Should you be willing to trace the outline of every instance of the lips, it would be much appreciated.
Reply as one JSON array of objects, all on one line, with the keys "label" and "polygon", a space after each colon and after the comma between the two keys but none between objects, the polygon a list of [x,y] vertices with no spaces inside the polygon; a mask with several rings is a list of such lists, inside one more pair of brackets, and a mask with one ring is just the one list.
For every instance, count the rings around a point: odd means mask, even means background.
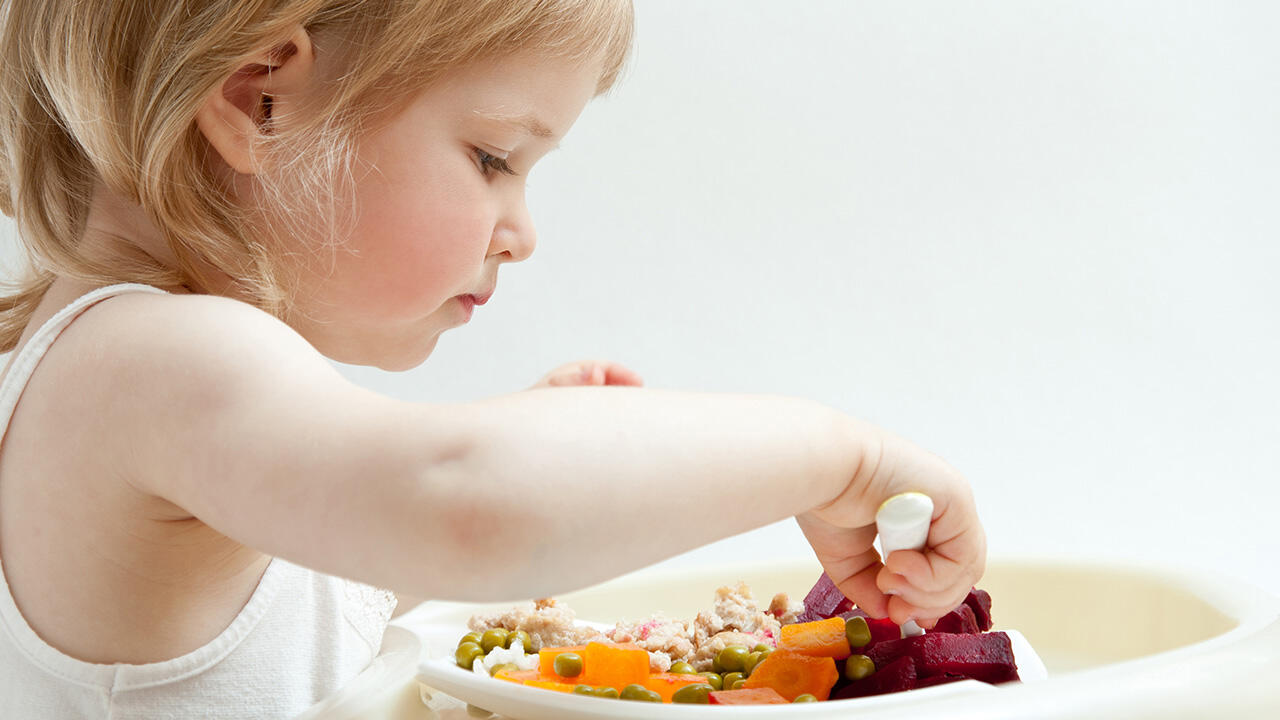
[{"label": "lips", "polygon": [[492,296],[494,289],[490,289],[478,294],[469,294],[457,296],[457,298],[461,303],[465,311],[467,321],[471,318],[474,307],[485,304]]}]

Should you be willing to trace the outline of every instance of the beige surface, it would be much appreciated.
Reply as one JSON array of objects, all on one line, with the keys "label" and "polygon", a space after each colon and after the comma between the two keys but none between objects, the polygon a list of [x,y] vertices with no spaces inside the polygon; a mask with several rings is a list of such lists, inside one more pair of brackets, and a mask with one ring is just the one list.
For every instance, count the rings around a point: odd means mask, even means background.
[{"label": "beige surface", "polygon": [[[1273,678],[1280,669],[1280,601],[1249,586],[1222,577],[1198,576],[1170,568],[1029,559],[994,561],[980,586],[992,593],[995,628],[1016,628],[1026,635],[1048,666],[1051,680],[1033,685],[1004,686],[989,692],[932,697],[919,691],[857,706],[860,718],[927,718],[1207,717],[1280,718],[1280,693]],[[715,586],[745,579],[760,599],[782,590],[802,597],[820,573],[815,563],[799,561],[768,566],[723,566],[708,570],[636,574],[560,598],[584,619],[605,621],[646,616],[657,611],[684,618],[710,607]],[[507,608],[511,602],[482,606],[426,602],[396,622],[421,634],[425,656],[449,654],[469,615],[485,608]],[[437,712],[421,707],[416,681],[386,689],[385,706],[362,717],[462,719],[471,717],[462,704],[436,694]],[[723,714],[728,708],[664,708],[649,711],[680,718],[703,710]],[[847,701],[841,712],[853,711],[860,701]],[[530,711],[529,717],[554,717]]]}]

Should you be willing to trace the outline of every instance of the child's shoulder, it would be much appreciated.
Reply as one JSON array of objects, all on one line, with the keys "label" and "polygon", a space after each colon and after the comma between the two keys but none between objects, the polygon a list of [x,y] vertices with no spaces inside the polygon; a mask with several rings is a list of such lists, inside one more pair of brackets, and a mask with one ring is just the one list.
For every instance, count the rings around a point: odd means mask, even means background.
[{"label": "child's shoulder", "polygon": [[[134,441],[188,428],[193,437],[209,431],[232,407],[244,408],[291,385],[305,391],[331,383],[341,377],[330,363],[284,322],[246,303],[217,296],[128,292],[94,303],[67,326],[48,349],[27,384],[16,414],[51,419],[96,418],[98,442],[112,438],[126,447]],[[49,298],[57,310],[66,298],[56,296]]]},{"label": "child's shoulder", "polygon": [[226,381],[238,375],[258,376],[279,373],[282,365],[333,369],[308,342],[281,320],[246,303],[213,295],[129,292],[95,303],[63,331],[41,364],[75,369],[76,373],[115,377],[119,382],[131,378],[141,384],[153,384],[171,375],[187,383],[198,381]]},{"label": "child's shoulder", "polygon": [[[130,292],[94,303],[67,326],[48,349],[28,381],[16,411],[11,440],[40,444],[40,437],[58,437],[63,447],[72,447],[99,467],[114,467],[118,476],[129,477],[136,487],[161,496],[156,481],[169,468],[198,465],[209,452],[209,439],[248,438],[253,427],[259,435],[271,435],[263,426],[268,409],[327,394],[348,384],[330,363],[286,323],[246,303],[216,296]],[[54,295],[50,304],[63,307],[67,297]]]}]

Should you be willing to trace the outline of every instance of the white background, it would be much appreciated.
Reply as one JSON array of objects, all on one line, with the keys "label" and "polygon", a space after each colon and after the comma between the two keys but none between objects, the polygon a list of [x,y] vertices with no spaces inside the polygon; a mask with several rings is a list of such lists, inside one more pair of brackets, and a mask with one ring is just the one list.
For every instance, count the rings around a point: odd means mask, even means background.
[{"label": "white background", "polygon": [[[1262,2],[823,2],[637,0],[637,44],[631,68],[612,94],[591,104],[562,146],[531,175],[530,201],[540,230],[540,249],[527,264],[505,267],[497,294],[467,327],[446,336],[427,365],[402,375],[344,366],[347,376],[392,395],[423,401],[463,400],[520,389],[565,360],[602,356],[630,364],[654,387],[794,394],[813,398],[889,427],[950,459],[974,483],[993,555],[1044,554],[1115,558],[1220,570],[1279,594],[1280,367],[1280,132],[1280,5]],[[792,522],[784,522],[668,561],[676,564],[802,554],[807,548]]]}]

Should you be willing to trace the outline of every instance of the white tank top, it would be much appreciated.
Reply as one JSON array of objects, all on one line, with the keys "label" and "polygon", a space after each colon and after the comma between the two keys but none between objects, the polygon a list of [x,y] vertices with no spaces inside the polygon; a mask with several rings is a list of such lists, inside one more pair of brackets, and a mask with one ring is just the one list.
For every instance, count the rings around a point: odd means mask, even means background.
[{"label": "white tank top", "polygon": [[[39,638],[19,612],[0,567],[0,716],[3,720],[98,718],[290,718],[339,689],[366,667],[378,651],[396,599],[391,592],[316,572],[274,557],[269,564],[251,598],[227,628],[206,645],[174,659],[141,665],[86,663],[63,654]],[[0,440],[7,429],[16,405],[35,367],[63,329],[92,304],[123,292],[164,292],[146,285],[126,284],[100,288],[81,297],[46,321],[14,359],[0,389]]]}]

